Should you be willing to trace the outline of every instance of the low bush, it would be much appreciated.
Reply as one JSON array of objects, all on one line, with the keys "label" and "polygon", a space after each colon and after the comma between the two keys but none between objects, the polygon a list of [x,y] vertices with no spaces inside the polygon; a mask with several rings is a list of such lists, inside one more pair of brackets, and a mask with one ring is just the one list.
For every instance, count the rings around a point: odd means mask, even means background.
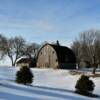
[{"label": "low bush", "polygon": [[18,72],[17,70],[16,77],[16,81],[17,83],[26,84],[31,84],[33,81],[33,77],[34,77],[30,69],[31,68],[26,67],[28,66],[23,66],[23,68],[22,66]]},{"label": "low bush", "polygon": [[90,80],[88,76],[82,75],[77,82],[75,86],[76,90],[76,93],[83,94],[81,95],[86,95],[90,96],[91,95],[93,91],[95,86],[92,80]]}]

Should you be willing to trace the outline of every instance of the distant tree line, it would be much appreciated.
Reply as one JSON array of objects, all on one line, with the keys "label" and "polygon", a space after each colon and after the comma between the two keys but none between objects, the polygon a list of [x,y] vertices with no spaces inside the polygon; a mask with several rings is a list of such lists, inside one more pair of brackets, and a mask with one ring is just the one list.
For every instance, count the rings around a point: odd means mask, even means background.
[{"label": "distant tree line", "polygon": [[93,71],[94,74],[97,67],[100,63],[100,31],[98,30],[89,30],[87,31],[82,32],[79,34],[79,38],[74,41],[71,47],[75,54],[77,59],[77,64],[79,65],[82,59],[83,60],[89,62],[90,66],[91,66],[94,68]]},{"label": "distant tree line", "polygon": [[39,46],[37,43],[27,43],[25,39],[21,37],[17,37],[16,35],[16,37],[8,38],[0,34],[0,58],[2,59],[6,56],[8,56],[10,59],[12,63],[12,66],[15,66],[17,60],[23,56],[27,56],[31,58],[36,55],[36,51],[38,50]]}]

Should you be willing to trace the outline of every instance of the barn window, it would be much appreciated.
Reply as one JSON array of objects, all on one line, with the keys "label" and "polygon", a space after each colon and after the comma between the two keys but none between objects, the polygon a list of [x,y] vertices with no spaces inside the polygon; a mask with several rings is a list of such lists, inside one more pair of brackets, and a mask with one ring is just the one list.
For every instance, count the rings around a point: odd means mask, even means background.
[{"label": "barn window", "polygon": [[56,63],[58,61],[56,58]]},{"label": "barn window", "polygon": [[54,51],[51,52],[54,54]]}]

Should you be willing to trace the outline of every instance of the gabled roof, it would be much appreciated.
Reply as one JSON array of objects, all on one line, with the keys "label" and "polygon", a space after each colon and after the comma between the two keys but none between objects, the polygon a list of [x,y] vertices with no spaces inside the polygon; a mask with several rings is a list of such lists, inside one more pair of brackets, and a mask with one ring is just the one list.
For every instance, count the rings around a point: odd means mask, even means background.
[{"label": "gabled roof", "polygon": [[30,58],[22,58],[16,62],[18,63],[16,64],[21,63],[29,63],[33,60]]}]

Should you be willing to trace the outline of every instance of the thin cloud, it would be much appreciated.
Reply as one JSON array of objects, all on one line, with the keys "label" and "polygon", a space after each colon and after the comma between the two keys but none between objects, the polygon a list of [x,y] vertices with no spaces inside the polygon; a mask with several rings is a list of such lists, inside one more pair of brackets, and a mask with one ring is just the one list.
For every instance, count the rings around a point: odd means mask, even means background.
[{"label": "thin cloud", "polygon": [[[11,35],[20,35],[31,41],[34,40],[38,42],[48,40],[53,41],[58,39],[62,41],[62,40],[67,41],[71,41],[77,36],[79,32],[92,28],[96,28],[94,27],[100,28],[100,16],[99,12],[100,6],[100,1],[98,0],[55,0],[27,0],[29,1],[21,0],[4,0],[0,1],[0,33],[3,33],[8,36]],[[67,42],[62,42],[65,43]],[[27,35],[28,33],[28,37]]]}]

